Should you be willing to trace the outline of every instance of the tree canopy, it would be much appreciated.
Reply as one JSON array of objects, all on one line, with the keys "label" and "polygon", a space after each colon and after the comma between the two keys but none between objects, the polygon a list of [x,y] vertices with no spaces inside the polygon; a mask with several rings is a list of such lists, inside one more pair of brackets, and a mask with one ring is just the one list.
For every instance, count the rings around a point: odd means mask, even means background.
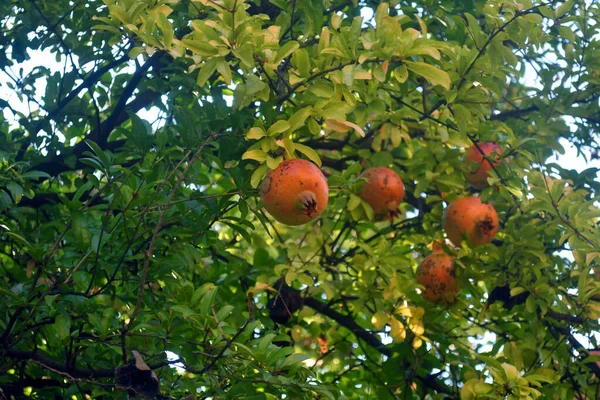
[{"label": "tree canopy", "polygon": [[[538,399],[596,399],[600,390],[600,356],[595,355],[600,314],[600,220],[598,168],[578,171],[551,161],[570,142],[584,158],[597,160],[600,149],[600,3],[591,1],[415,0],[7,0],[0,2],[0,260],[0,397],[11,398],[394,399]],[[300,226],[283,225],[265,210],[263,179],[286,160],[304,159],[319,167],[328,180],[329,200],[321,215]],[[455,201],[473,195],[497,211],[497,233],[483,244],[464,234],[462,243],[446,240],[444,210]],[[399,208],[382,220],[362,192],[371,180],[360,174],[372,167],[391,168],[402,179],[405,191]],[[442,301],[429,301],[416,267],[435,251],[445,253],[460,292]],[[486,164],[490,169],[477,184],[469,179]],[[492,154],[484,151],[489,142],[499,145]]]}]

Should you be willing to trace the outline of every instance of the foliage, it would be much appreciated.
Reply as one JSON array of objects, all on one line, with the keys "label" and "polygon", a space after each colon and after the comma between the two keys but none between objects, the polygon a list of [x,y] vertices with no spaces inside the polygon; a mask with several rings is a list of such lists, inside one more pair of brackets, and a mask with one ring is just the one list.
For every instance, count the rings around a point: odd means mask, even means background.
[{"label": "foliage", "polygon": [[[0,122],[0,393],[7,398],[126,398],[132,396],[167,398],[330,399],[387,398],[592,398],[600,385],[595,333],[600,327],[600,285],[594,272],[600,262],[599,193],[598,169],[579,172],[547,160],[569,140],[586,156],[597,157],[599,146],[600,45],[598,39],[600,3],[585,1],[479,1],[235,0],[8,0],[0,3],[2,88]],[[427,303],[419,294],[414,272],[435,239],[443,242],[442,215],[446,203],[475,192],[465,181],[464,150],[477,142],[494,141],[506,149],[480,196],[495,206],[501,221],[500,232],[490,245],[444,249],[457,260],[461,291],[456,302],[448,306]],[[295,228],[276,223],[262,209],[256,188],[266,172],[291,157],[305,157],[323,168],[331,188],[329,206],[317,221]],[[375,165],[397,170],[407,188],[400,219],[374,223],[372,209],[357,195],[364,181],[360,171]],[[58,70],[31,55],[41,52],[61,65]],[[144,108],[159,113],[156,122],[141,118]]]}]

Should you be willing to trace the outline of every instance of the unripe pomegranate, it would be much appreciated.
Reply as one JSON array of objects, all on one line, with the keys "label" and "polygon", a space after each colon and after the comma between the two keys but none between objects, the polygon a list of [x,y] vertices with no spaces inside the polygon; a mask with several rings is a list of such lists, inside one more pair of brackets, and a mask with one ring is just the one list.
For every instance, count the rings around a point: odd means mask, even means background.
[{"label": "unripe pomegranate", "polygon": [[449,205],[444,212],[442,224],[444,231],[451,242],[456,246],[460,247],[463,234],[468,238],[472,246],[477,246],[490,243],[498,231],[499,225],[498,217],[496,211],[492,205],[482,203],[479,197],[470,196],[461,198],[456,200]]},{"label": "unripe pomegranate", "polygon": [[460,289],[456,279],[456,269],[454,261],[454,257],[445,254],[439,243],[435,242],[433,246],[433,254],[425,258],[418,267],[416,273],[416,281],[425,287],[421,294],[424,299],[431,302],[454,303],[457,295]]},{"label": "unripe pomegranate", "polygon": [[329,189],[326,178],[316,165],[308,161],[300,159],[284,160],[275,170],[269,172],[261,184],[260,190],[261,198],[267,211],[279,222],[289,225],[302,225],[318,217],[324,210],[328,202]]},{"label": "unripe pomegranate", "polygon": [[[466,179],[475,189],[483,189],[489,186],[487,179],[490,175],[489,172],[493,169],[491,164],[485,159],[475,145],[474,145],[465,152],[464,161],[469,171],[466,175]],[[500,161],[500,155],[505,151],[502,147],[492,142],[487,142],[483,143],[478,143],[479,147],[485,154],[496,161],[493,164],[494,167],[498,165]],[[479,166],[474,172],[475,165],[472,164],[478,162]]]},{"label": "unripe pomegranate", "polygon": [[359,196],[371,206],[374,212],[376,220],[382,220],[386,217],[391,220],[399,215],[398,208],[403,199],[405,192],[404,184],[396,172],[388,168],[380,167],[376,167],[365,170],[360,176],[369,180],[364,185]]}]

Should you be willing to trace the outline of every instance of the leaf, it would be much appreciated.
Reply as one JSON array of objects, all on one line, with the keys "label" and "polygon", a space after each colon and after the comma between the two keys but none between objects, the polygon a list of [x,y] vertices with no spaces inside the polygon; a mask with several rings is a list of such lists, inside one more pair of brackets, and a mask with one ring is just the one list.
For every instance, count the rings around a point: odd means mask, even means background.
[{"label": "leaf", "polygon": [[391,329],[390,334],[397,343],[399,343],[403,342],[406,338],[406,331],[404,325],[398,320],[394,317],[390,317],[390,325]]},{"label": "leaf", "polygon": [[393,73],[395,78],[399,83],[403,83],[407,80],[408,76],[408,72],[407,68],[405,64],[403,64],[398,67],[394,69]]},{"label": "leaf", "polygon": [[322,163],[319,155],[316,151],[309,147],[305,145],[299,143],[295,143],[294,146],[297,151],[303,154],[320,167],[322,166]]},{"label": "leaf", "polygon": [[295,145],[291,138],[283,138],[281,142],[283,146],[286,150],[287,156],[287,158],[292,158],[294,157],[295,149]]},{"label": "leaf", "polygon": [[44,172],[40,171],[28,171],[20,175],[22,179],[29,179],[34,180],[44,178],[42,179],[46,179],[50,178],[50,175]]},{"label": "leaf", "polygon": [[277,121],[268,128],[267,133],[270,136],[274,136],[278,134],[282,133],[290,129],[290,125],[288,121],[282,120],[278,120],[280,121]]},{"label": "leaf", "polygon": [[276,56],[274,62],[277,66],[282,60],[290,55],[300,47],[299,43],[295,41],[290,41],[286,43],[278,50],[278,51]]},{"label": "leaf", "polygon": [[[258,187],[262,179],[265,175],[268,169],[268,167],[266,164],[262,164],[254,171],[251,177],[251,186],[254,188]],[[268,233],[268,228],[267,231]]]},{"label": "leaf", "polygon": [[108,155],[94,142],[90,140],[85,140],[85,142],[95,154],[102,165],[106,171],[110,166],[110,161]]},{"label": "leaf", "polygon": [[215,71],[217,67],[217,59],[212,58],[214,59],[210,59],[203,64],[198,73],[197,80],[197,85],[201,87],[205,86],[206,83]]},{"label": "leaf", "polygon": [[130,133],[128,137],[135,146],[143,152],[147,152],[151,148],[153,139],[152,134],[152,128],[150,124],[145,120],[141,119],[138,115],[128,110],[128,114],[130,118],[132,123],[132,127]]},{"label": "leaf", "polygon": [[193,310],[186,306],[182,305],[173,305],[169,308],[177,313],[181,314],[182,318],[187,318],[193,315],[194,315],[198,314]]},{"label": "leaf", "polygon": [[248,139],[259,139],[265,136],[266,136],[266,132],[263,128],[259,127],[253,127],[247,132],[246,137]]},{"label": "leaf", "polygon": [[6,188],[10,193],[12,198],[15,204],[18,204],[21,200],[23,193],[23,188],[18,184],[14,182],[9,182],[6,184]]},{"label": "leaf", "polygon": [[304,361],[311,358],[309,356],[305,354],[293,354],[286,357],[285,361],[281,367],[281,369],[298,363]]},{"label": "leaf", "polygon": [[219,54],[217,48],[211,45],[207,41],[196,40],[184,39],[180,42],[193,52],[201,56],[207,57],[211,56],[215,56]]},{"label": "leaf", "polygon": [[337,132],[346,132],[353,128],[360,136],[365,137],[365,133],[363,129],[357,125],[353,123],[348,121],[344,121],[333,119],[327,119],[326,122],[327,127]]},{"label": "leaf", "polygon": [[351,211],[355,209],[360,205],[361,201],[360,197],[357,196],[351,193],[350,198],[346,207],[348,211]]},{"label": "leaf", "polygon": [[292,115],[288,120],[289,126],[288,131],[293,132],[297,130],[303,126],[307,118],[312,115],[314,109],[310,106],[303,108]]},{"label": "leaf", "polygon": [[303,78],[307,78],[310,74],[310,68],[311,68],[309,56],[307,50],[302,48],[294,52],[292,58],[292,64],[298,71],[299,75]]},{"label": "leaf", "polygon": [[516,367],[510,364],[504,363],[502,363],[502,368],[503,368],[507,378],[507,382],[516,381],[519,375],[518,371]]},{"label": "leaf", "polygon": [[70,317],[66,314],[60,314],[56,317],[55,322],[55,326],[60,338],[64,339],[70,336],[71,321]]},{"label": "leaf", "polygon": [[219,59],[216,65],[216,68],[227,85],[231,84],[232,78],[231,70],[228,62],[223,58],[219,58]]},{"label": "leaf", "polygon": [[266,161],[267,157],[268,157],[267,153],[262,150],[256,149],[252,150],[249,150],[245,152],[242,156],[242,160],[252,159],[261,162]]},{"label": "leaf", "polygon": [[460,104],[455,104],[451,107],[455,117],[455,120],[461,133],[468,133],[468,125],[472,118],[471,113],[466,107]]},{"label": "leaf", "polygon": [[372,324],[374,325],[375,329],[380,330],[386,325],[389,319],[389,317],[386,313],[379,311],[373,315],[371,319]]},{"label": "leaf", "polygon": [[568,0],[563,3],[556,9],[555,18],[556,19],[558,19],[562,17],[573,8],[575,4],[575,0]]},{"label": "leaf", "polygon": [[408,69],[414,73],[423,77],[429,81],[434,85],[439,85],[446,89],[446,90],[450,90],[451,82],[450,76],[444,71],[438,68],[426,63],[420,62],[404,61]]}]

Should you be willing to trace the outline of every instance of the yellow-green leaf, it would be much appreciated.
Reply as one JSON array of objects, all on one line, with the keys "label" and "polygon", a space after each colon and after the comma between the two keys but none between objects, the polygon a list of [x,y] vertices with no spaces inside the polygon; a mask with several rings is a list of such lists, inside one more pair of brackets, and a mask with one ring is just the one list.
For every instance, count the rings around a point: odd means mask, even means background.
[{"label": "yellow-green leaf", "polygon": [[286,131],[290,129],[290,125],[288,121],[282,120],[278,120],[280,121],[277,121],[268,128],[267,132],[269,136],[273,136]]},{"label": "yellow-green leaf", "polygon": [[266,160],[268,156],[267,153],[262,150],[256,149],[252,150],[249,150],[245,152],[242,156],[242,160],[252,159],[261,162]]},{"label": "yellow-green leaf", "polygon": [[283,45],[278,51],[274,61],[276,63],[274,64],[279,64],[282,60],[290,55],[300,47],[299,43],[295,41],[290,41]]},{"label": "yellow-green leaf", "polygon": [[254,127],[250,129],[246,135],[246,138],[251,139],[259,139],[267,135],[264,129],[260,127]]},{"label": "yellow-green leaf", "polygon": [[259,185],[266,173],[268,168],[266,164],[262,164],[256,169],[252,175],[251,179],[251,183],[252,187],[256,188]]},{"label": "yellow-green leaf", "polygon": [[386,313],[379,311],[372,316],[371,321],[375,328],[375,329],[380,330],[386,325],[389,319],[389,317]]},{"label": "yellow-green leaf", "polygon": [[429,81],[434,85],[439,85],[446,89],[446,90],[450,90],[451,80],[449,75],[444,71],[432,65],[422,62],[404,61],[408,69],[414,73],[423,77]]},{"label": "yellow-green leaf", "polygon": [[322,163],[319,154],[313,149],[305,145],[299,143],[295,143],[294,146],[297,151],[303,154],[320,167],[322,166]]}]

